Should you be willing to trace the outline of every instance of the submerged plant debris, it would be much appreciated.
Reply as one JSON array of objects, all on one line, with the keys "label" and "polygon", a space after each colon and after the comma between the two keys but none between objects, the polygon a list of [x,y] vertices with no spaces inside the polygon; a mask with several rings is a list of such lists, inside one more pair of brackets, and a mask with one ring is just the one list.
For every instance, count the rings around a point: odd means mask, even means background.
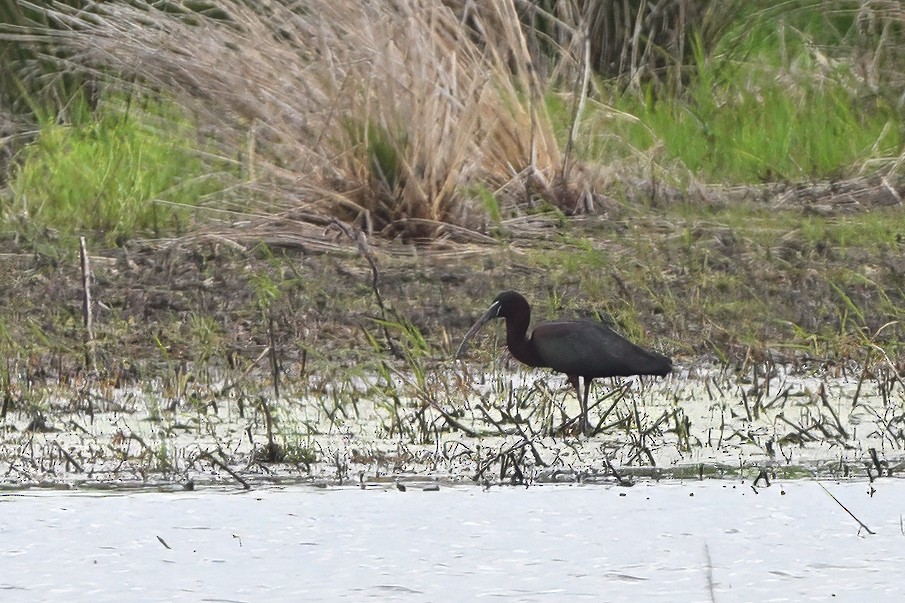
[{"label": "submerged plant debris", "polygon": [[493,370],[449,361],[424,378],[388,365],[385,373],[331,384],[312,376],[286,380],[277,399],[270,388],[238,384],[234,377],[222,377],[205,384],[186,378],[177,391],[161,381],[123,387],[85,380],[42,389],[41,403],[24,408],[17,404],[6,413],[0,451],[0,483],[15,487],[53,484],[104,487],[129,487],[228,483],[245,488],[271,483],[375,484],[388,481],[429,479],[490,485],[571,482],[611,482],[626,486],[639,477],[653,478],[746,476],[767,483],[778,476],[897,476],[905,466],[904,387],[893,371],[789,371],[787,367],[754,365],[744,374],[712,367],[682,367],[665,380],[633,379],[598,384],[592,394],[592,437],[578,436],[578,401],[564,377],[521,369],[502,359]]}]

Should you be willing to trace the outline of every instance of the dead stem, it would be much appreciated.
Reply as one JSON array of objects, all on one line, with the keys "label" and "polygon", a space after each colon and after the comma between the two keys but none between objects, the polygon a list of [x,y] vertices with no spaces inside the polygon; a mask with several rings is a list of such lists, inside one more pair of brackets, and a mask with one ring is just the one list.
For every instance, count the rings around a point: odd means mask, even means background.
[{"label": "dead stem", "polygon": [[820,385],[819,395],[823,405],[828,409],[836,424],[836,428],[839,433],[844,439],[848,440],[849,436],[847,431],[842,424],[837,414],[828,401],[825,389],[825,385],[822,381]]},{"label": "dead stem", "polygon": [[485,472],[496,462],[510,455],[514,452],[521,450],[530,444],[529,442],[523,440],[505,449],[501,450],[482,462],[479,462],[476,472],[472,479],[473,481],[477,482],[481,480]]},{"label": "dead stem", "polygon": [[274,394],[274,400],[278,401],[280,398],[280,375],[278,355],[276,341],[272,309],[268,315],[269,358],[270,358],[271,371]]},{"label": "dead stem", "polygon": [[379,272],[376,260],[367,241],[366,235],[359,229],[355,229],[335,218],[331,220],[330,225],[342,232],[345,236],[356,244],[360,254],[367,260],[371,273],[371,287],[381,313],[381,326],[388,348],[396,359],[404,359],[405,355],[398,348],[389,333],[387,311],[379,287]]},{"label": "dead stem", "polygon": [[875,533],[869,528],[859,519],[842,503],[819,481],[816,483],[850,516],[858,523],[860,527],[864,529],[868,534],[874,535]]},{"label": "dead stem", "polygon": [[804,441],[816,441],[816,438],[807,432],[814,427],[807,429],[803,427],[796,424],[785,418],[781,412],[777,417],[777,418],[791,427],[798,433],[800,438]]},{"label": "dead stem", "polygon": [[85,362],[88,369],[97,372],[95,353],[95,338],[93,328],[93,317],[91,291],[91,286],[92,274],[85,236],[79,237],[82,278],[83,308],[83,319],[85,330]]},{"label": "dead stem", "polygon": [[884,471],[883,464],[880,460],[877,452],[875,448],[871,447],[868,450],[871,460],[876,471],[876,475],[873,475],[870,470],[870,467],[868,467],[868,475],[871,482],[873,482],[875,479],[883,476],[885,472]]},{"label": "dead stem", "polygon": [[69,452],[64,449],[59,443],[55,442],[56,447],[60,453],[66,460],[68,464],[72,465],[77,473],[83,473],[83,469],[81,465],[71,456]]},{"label": "dead stem", "polygon": [[710,596],[710,600],[714,603],[716,602],[713,577],[713,566],[708,544],[705,541],[704,548],[707,571],[707,577],[708,591]]},{"label": "dead stem", "polygon": [[202,451],[200,457],[208,460],[213,464],[226,472],[246,490],[251,490],[250,484],[224,462],[216,458],[209,451]]},{"label": "dead stem", "polygon": [[852,402],[852,408],[856,408],[862,387],[864,381],[867,376],[870,358],[870,354],[869,351],[867,357],[864,359],[861,374],[858,380],[855,391],[853,395]]}]

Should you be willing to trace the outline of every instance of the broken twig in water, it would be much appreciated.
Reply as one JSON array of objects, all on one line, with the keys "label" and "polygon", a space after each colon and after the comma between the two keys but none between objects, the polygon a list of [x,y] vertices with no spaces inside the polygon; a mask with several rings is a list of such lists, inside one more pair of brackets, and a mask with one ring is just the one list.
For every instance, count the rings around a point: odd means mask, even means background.
[{"label": "broken twig in water", "polygon": [[705,556],[707,567],[707,579],[708,589],[710,596],[710,600],[715,603],[716,600],[714,588],[713,573],[713,566],[708,544],[705,541],[704,548]]},{"label": "broken twig in water", "polygon": [[65,459],[67,463],[73,467],[77,473],[82,473],[83,469],[81,465],[75,460],[67,450],[62,447],[59,443],[55,442],[56,447],[60,453]]},{"label": "broken twig in water", "polygon": [[845,439],[850,439],[847,431],[842,424],[836,412],[828,401],[826,393],[825,384],[821,382],[819,391],[819,395],[822,403],[829,411],[833,418],[836,424],[835,426],[839,434]]},{"label": "broken twig in water", "polygon": [[222,461],[213,456],[210,452],[203,451],[200,456],[208,460],[213,464],[225,471],[239,483],[246,490],[251,490],[250,484]]},{"label": "broken twig in water", "polygon": [[875,533],[869,528],[859,519],[842,503],[820,482],[818,480],[817,484],[850,516],[858,523],[860,527],[864,529],[868,534],[874,535]]}]

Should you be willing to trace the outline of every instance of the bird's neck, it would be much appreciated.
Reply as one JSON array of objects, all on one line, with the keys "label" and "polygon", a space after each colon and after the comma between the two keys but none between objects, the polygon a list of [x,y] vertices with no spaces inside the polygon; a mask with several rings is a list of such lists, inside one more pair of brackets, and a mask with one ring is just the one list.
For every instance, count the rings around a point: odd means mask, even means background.
[{"label": "bird's neck", "polygon": [[529,337],[527,331],[531,318],[519,319],[508,318],[506,322],[507,338],[507,346],[512,356],[517,360],[529,366],[536,367],[541,365],[541,360],[532,340]]}]

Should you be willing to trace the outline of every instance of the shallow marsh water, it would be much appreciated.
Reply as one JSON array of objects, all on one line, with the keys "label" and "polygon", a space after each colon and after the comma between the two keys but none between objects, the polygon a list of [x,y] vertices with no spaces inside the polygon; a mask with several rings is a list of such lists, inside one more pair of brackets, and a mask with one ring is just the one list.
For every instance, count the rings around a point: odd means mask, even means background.
[{"label": "shallow marsh water", "polygon": [[338,601],[453,601],[476,600],[549,601],[902,601],[905,593],[901,570],[905,561],[905,481],[883,478],[872,483],[860,480],[822,482],[859,520],[876,533],[870,536],[813,480],[774,481],[767,489],[736,480],[644,482],[628,488],[602,485],[555,485],[488,489],[441,484],[438,491],[426,491],[414,482],[406,488],[270,488],[241,493],[210,489],[182,492],[8,491],[0,496],[0,601]]},{"label": "shallow marsh water", "polygon": [[[596,437],[584,438],[559,428],[578,414],[576,397],[563,376],[503,367],[490,373],[450,372],[425,386],[400,372],[388,386],[365,380],[316,389],[304,381],[285,388],[280,400],[269,400],[266,385],[253,393],[222,395],[223,384],[195,384],[179,398],[169,399],[152,384],[146,390],[97,388],[91,415],[67,393],[47,392],[40,416],[44,422],[34,430],[34,411],[14,409],[7,418],[0,442],[0,486],[131,484],[140,485],[186,482],[236,484],[226,467],[253,483],[319,481],[333,485],[410,476],[509,482],[517,464],[519,481],[598,481],[612,477],[612,469],[646,476],[682,478],[698,474],[754,477],[762,470],[781,476],[900,475],[905,466],[905,387],[895,378],[859,380],[857,370],[846,376],[792,373],[777,366],[770,377],[686,368],[663,380],[625,380],[622,397],[606,398],[614,384],[598,383],[591,418],[606,425]],[[274,463],[268,448],[268,417],[273,418],[275,443],[284,455]]]},{"label": "shallow marsh water", "polygon": [[[382,390],[370,382],[334,392],[302,384],[271,405],[279,443],[288,452],[308,450],[315,461],[266,462],[260,455],[267,440],[263,407],[213,393],[221,386],[201,386],[172,401],[156,390],[95,390],[91,416],[68,396],[49,392],[41,402],[47,429],[35,429],[27,407],[15,407],[6,419],[0,451],[0,601],[362,601],[452,601],[475,600],[552,601],[905,601],[905,492],[902,421],[905,393],[900,381],[776,373],[770,379],[691,370],[654,382],[631,381],[612,411],[616,424],[589,440],[549,429],[577,412],[574,396],[561,377],[506,370],[445,376],[456,386],[434,384],[429,405],[404,376]],[[512,481],[515,464],[530,487],[476,486]],[[725,479],[678,481],[707,467]],[[874,533],[870,534],[821,488],[822,483]],[[633,487],[617,486],[612,469],[636,477]],[[450,416],[479,435],[446,424]],[[395,480],[405,480],[406,492],[396,490]],[[242,478],[253,490],[239,493]],[[401,395],[389,404],[388,389]],[[842,478],[817,482],[813,476]]]}]

